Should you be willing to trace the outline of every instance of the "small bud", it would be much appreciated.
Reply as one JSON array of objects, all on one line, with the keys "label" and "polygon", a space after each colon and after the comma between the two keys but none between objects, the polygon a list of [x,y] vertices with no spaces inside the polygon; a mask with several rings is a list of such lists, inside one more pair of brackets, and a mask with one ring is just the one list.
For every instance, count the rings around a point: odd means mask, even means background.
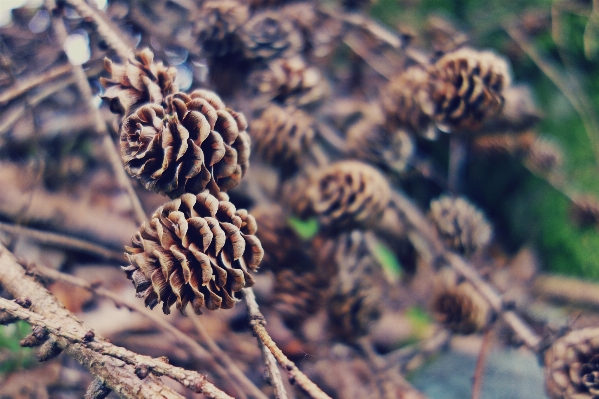
[{"label": "small bud", "polygon": [[84,343],[85,342],[88,342],[93,341],[95,337],[95,333],[91,330],[87,332],[86,333],[83,338]]},{"label": "small bud", "polygon": [[63,351],[59,346],[54,338],[50,338],[43,343],[40,347],[37,356],[39,361],[42,362],[50,360],[59,355]]},{"label": "small bud", "polygon": [[35,347],[40,345],[45,342],[48,338],[48,334],[45,328],[39,326],[35,326],[30,334],[20,341],[20,345],[23,347]]},{"label": "small bud", "polygon": [[83,399],[103,399],[107,397],[110,393],[111,389],[104,384],[99,378],[96,378],[90,385]]},{"label": "small bud", "polygon": [[26,309],[30,308],[32,304],[31,300],[28,298],[17,298],[13,300],[15,301],[14,302],[20,306]]},{"label": "small bud", "polygon": [[141,379],[145,379],[148,375],[150,370],[149,369],[147,365],[142,365],[144,364],[136,366],[135,370],[135,374]]},{"label": "small bud", "polygon": [[160,356],[159,358],[158,356],[158,360],[168,364],[170,363],[169,358],[165,356]]}]

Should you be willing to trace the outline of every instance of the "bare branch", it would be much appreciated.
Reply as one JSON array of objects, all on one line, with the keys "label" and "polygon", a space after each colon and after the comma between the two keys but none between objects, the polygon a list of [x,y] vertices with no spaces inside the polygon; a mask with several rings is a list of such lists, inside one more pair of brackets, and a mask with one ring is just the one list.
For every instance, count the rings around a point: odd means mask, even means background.
[{"label": "bare branch", "polygon": [[49,70],[41,74],[39,74],[22,78],[13,86],[0,93],[0,104],[4,104],[20,96],[28,91],[53,79],[70,72],[72,67],[69,63]]}]

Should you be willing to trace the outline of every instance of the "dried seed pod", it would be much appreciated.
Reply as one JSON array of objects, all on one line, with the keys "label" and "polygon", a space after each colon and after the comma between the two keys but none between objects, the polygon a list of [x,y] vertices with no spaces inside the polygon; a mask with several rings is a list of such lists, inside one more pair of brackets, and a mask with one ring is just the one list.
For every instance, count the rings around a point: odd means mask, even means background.
[{"label": "dried seed pod", "polygon": [[283,108],[271,103],[264,111],[259,118],[253,122],[250,132],[256,150],[262,158],[275,165],[282,168],[294,170],[300,165],[301,159],[314,140],[315,132],[313,125],[313,119],[306,113],[294,107]]},{"label": "dried seed pod", "polygon": [[121,152],[126,169],[131,176],[138,178],[147,189],[173,197],[178,196],[185,192],[198,193],[208,187],[214,192],[221,190],[226,191],[237,185],[249,166],[250,140],[247,131],[247,123],[243,114],[227,109],[215,93],[204,90],[196,90],[190,94],[178,93],[167,98],[168,106],[166,110],[160,106],[153,104],[146,105],[124,120],[121,130]]},{"label": "dried seed pod", "polygon": [[263,59],[268,60],[276,58],[280,58],[289,57],[300,52],[303,46],[303,39],[301,33],[292,21],[275,11],[265,11],[255,14],[243,27],[240,34],[244,45],[246,57],[253,59]]},{"label": "dried seed pod", "polygon": [[323,303],[323,296],[326,286],[321,278],[315,272],[300,272],[287,269],[279,272],[276,275],[274,307],[284,320],[292,326],[296,326],[302,323],[305,319],[318,310]]},{"label": "dried seed pod", "polygon": [[369,162],[378,165],[387,170],[397,172],[404,172],[412,157],[414,152],[414,142],[408,133],[401,129],[393,132],[388,131],[380,124],[367,118],[360,120],[349,128],[347,135],[347,146],[351,154],[355,157]]},{"label": "dried seed pod", "polygon": [[312,212],[318,217],[321,224],[326,227],[337,228],[356,226],[370,226],[378,221],[390,201],[390,188],[388,182],[380,172],[371,166],[362,162],[350,160],[337,162],[317,172],[311,177],[311,181],[306,193]]},{"label": "dried seed pod", "polygon": [[253,280],[248,271],[256,271],[263,256],[263,250],[259,241],[254,234],[257,228],[254,218],[244,210],[237,210],[231,202],[220,201],[206,191],[197,195],[185,194],[179,198],[168,202],[155,211],[148,225],[143,224],[140,230],[132,239],[132,247],[126,247],[126,257],[131,264],[123,268],[135,286],[138,297],[144,298],[146,306],[153,307],[162,301],[164,314],[168,314],[173,303],[182,313],[190,302],[195,312],[199,315],[203,306],[211,310],[222,308],[232,308],[237,301],[234,294],[247,286],[253,286]]},{"label": "dried seed pod", "polygon": [[540,174],[548,174],[554,172],[562,166],[563,162],[563,155],[560,147],[554,142],[542,137],[538,137],[536,141],[532,144],[527,155],[526,156],[524,161],[527,167],[533,171]]},{"label": "dried seed pod", "polygon": [[449,285],[445,284],[435,292],[432,306],[434,315],[437,320],[445,325],[454,332],[464,334],[470,334],[483,329],[489,321],[491,313],[489,304],[486,301],[469,282],[463,282],[456,285]]},{"label": "dried seed pod", "polygon": [[153,52],[146,48],[136,53],[134,58],[127,61],[125,65],[116,64],[106,57],[104,61],[105,68],[111,75],[111,79],[100,78],[100,82],[106,89],[102,99],[108,102],[112,112],[127,116],[140,106],[147,103],[163,105],[167,95],[179,92],[175,82],[177,68],[164,66],[162,62],[155,62]]},{"label": "dried seed pod", "polygon": [[203,54],[211,56],[223,56],[240,50],[241,44],[238,37],[235,33],[249,18],[249,7],[235,0],[214,0],[205,2],[202,6],[199,14],[201,17],[197,22],[194,28],[194,32],[201,44]]},{"label": "dried seed pod", "polygon": [[264,204],[252,209],[252,214],[260,228],[256,233],[256,236],[260,241],[264,250],[264,257],[261,263],[261,267],[275,271],[277,271],[283,268],[287,269],[291,268],[300,270],[305,268],[305,264],[310,262],[303,250],[301,238],[297,234],[294,229],[289,226],[287,222],[288,217],[280,206],[276,204]]},{"label": "dried seed pod", "polygon": [[470,255],[486,247],[490,242],[492,235],[492,228],[482,212],[464,198],[452,198],[448,196],[443,196],[435,200],[431,201],[429,216],[436,228],[439,234],[445,241],[448,246],[461,253],[466,255]]},{"label": "dried seed pod", "polygon": [[582,195],[574,198],[570,206],[570,216],[578,226],[585,227],[595,225],[599,225],[599,201],[594,195]]},{"label": "dried seed pod", "polygon": [[386,117],[388,126],[390,130],[398,128],[405,128],[414,133],[429,137],[430,133],[431,119],[422,109],[421,102],[426,102],[429,78],[427,72],[420,67],[414,66],[407,69],[392,79],[390,81],[381,96],[382,104]]},{"label": "dried seed pod", "polygon": [[556,340],[544,355],[545,388],[551,399],[594,399],[599,397],[599,328],[586,328],[579,330],[575,330]]},{"label": "dried seed pod", "polygon": [[477,130],[482,126],[486,120],[500,112],[504,102],[503,90],[510,85],[510,76],[508,64],[504,59],[489,51],[482,52],[467,48],[462,48],[455,51],[448,53],[439,59],[429,70],[429,93],[428,102],[424,98],[420,100],[422,110],[436,121],[438,127],[444,131]]},{"label": "dried seed pod", "polygon": [[254,72],[249,79],[250,84],[255,92],[265,96],[280,103],[290,105],[303,106],[319,102],[328,93],[328,85],[318,68],[309,66],[299,55],[288,59],[278,59],[268,64],[267,69]]},{"label": "dried seed pod", "polygon": [[380,269],[373,258],[366,243],[364,233],[357,230],[332,238],[325,238],[317,237],[314,241],[314,245],[319,271],[333,279],[326,303],[332,331],[338,336],[350,342],[368,333],[370,327],[381,314],[381,295],[380,284],[382,280]]}]

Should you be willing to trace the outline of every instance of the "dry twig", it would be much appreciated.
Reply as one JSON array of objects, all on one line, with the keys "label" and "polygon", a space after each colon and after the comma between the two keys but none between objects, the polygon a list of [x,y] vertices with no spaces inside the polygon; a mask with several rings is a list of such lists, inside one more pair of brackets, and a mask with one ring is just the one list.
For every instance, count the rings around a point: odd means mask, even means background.
[{"label": "dry twig", "polygon": [[11,87],[6,89],[4,92],[0,93],[0,104],[4,104],[18,97],[37,86],[44,84],[58,77],[66,74],[71,71],[72,66],[69,64],[56,67],[38,75],[26,77],[19,80],[18,83]]}]

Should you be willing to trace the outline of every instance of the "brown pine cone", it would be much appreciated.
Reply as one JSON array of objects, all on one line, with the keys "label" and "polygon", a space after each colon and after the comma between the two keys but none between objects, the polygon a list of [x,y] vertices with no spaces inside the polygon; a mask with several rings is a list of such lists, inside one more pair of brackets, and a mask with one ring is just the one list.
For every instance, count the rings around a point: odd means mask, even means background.
[{"label": "brown pine cone", "polygon": [[470,255],[486,247],[490,242],[492,235],[492,230],[490,225],[483,213],[479,211],[476,207],[463,198],[452,198],[447,196],[443,196],[435,200],[431,201],[429,216],[437,230],[439,234],[445,241],[448,246],[461,253],[466,255]]},{"label": "brown pine cone", "polygon": [[499,113],[504,103],[503,90],[510,85],[510,76],[508,64],[504,59],[488,51],[482,52],[467,48],[462,48],[455,51],[448,53],[439,59],[429,70],[429,96],[428,101],[421,100],[421,106],[424,112],[437,122],[437,126],[443,131],[477,130],[483,125],[485,121]]},{"label": "brown pine cone", "polygon": [[447,326],[451,331],[462,334],[470,334],[481,330],[486,326],[490,319],[491,309],[488,303],[468,281],[457,283],[457,277],[453,271],[444,269],[440,271],[438,278],[438,283],[433,296],[432,305],[433,314],[437,320]]},{"label": "brown pine cone", "polygon": [[105,68],[111,75],[110,79],[100,77],[100,83],[107,89],[101,99],[108,102],[111,112],[127,116],[140,106],[147,103],[163,105],[167,95],[177,93],[178,89],[175,83],[177,68],[164,66],[162,62],[155,62],[153,52],[146,48],[136,53],[135,57],[127,61],[125,65],[115,64],[109,58],[104,59]]},{"label": "brown pine cone", "polygon": [[402,172],[406,170],[408,164],[411,160],[414,152],[414,144],[412,139],[408,133],[403,130],[397,130],[393,132],[388,131],[380,124],[374,121],[365,118],[360,120],[349,128],[347,135],[347,146],[351,154],[358,159],[364,160],[382,167],[387,170],[395,172]]},{"label": "brown pine cone", "polygon": [[247,5],[242,4],[238,1],[234,0],[212,0],[204,3],[201,8],[200,13],[201,17],[194,27],[194,32],[200,41],[203,53],[210,56],[223,56],[240,50],[241,44],[238,37],[235,33],[249,18],[249,9]]},{"label": "brown pine cone", "polygon": [[413,133],[428,137],[431,137],[431,119],[422,109],[421,103],[428,101],[428,89],[429,77],[426,71],[420,67],[414,66],[407,69],[397,76],[391,79],[382,94],[382,104],[387,120],[387,125],[390,130],[398,128],[405,128]]},{"label": "brown pine cone", "polygon": [[318,68],[308,66],[300,56],[287,59],[278,59],[272,62],[268,65],[268,69],[257,71],[250,76],[249,81],[255,92],[279,103],[290,105],[303,106],[319,102],[325,96],[328,91],[328,85]]},{"label": "brown pine cone", "polygon": [[359,161],[348,160],[337,162],[317,172],[313,176],[305,194],[308,199],[312,212],[316,215],[323,226],[335,229],[356,226],[370,226],[378,221],[389,202],[391,193],[388,181],[380,172],[371,166]]},{"label": "brown pine cone", "polygon": [[240,33],[244,46],[246,57],[252,59],[262,59],[267,60],[279,58],[289,57],[298,53],[303,49],[303,39],[301,33],[292,21],[275,11],[265,11],[256,14],[244,25]]},{"label": "brown pine cone", "polygon": [[586,328],[573,331],[561,338],[557,339],[545,353],[544,358],[545,384],[547,392],[552,399],[595,399],[599,397],[599,328]]},{"label": "brown pine cone", "polygon": [[300,272],[287,269],[281,271],[276,274],[274,308],[289,325],[296,326],[302,323],[306,318],[313,314],[323,305],[324,299],[323,297],[326,285],[322,279],[314,272]]},{"label": "brown pine cone", "polygon": [[232,203],[219,200],[206,191],[197,195],[183,194],[180,198],[169,201],[154,212],[148,225],[143,224],[140,230],[132,239],[132,247],[126,247],[125,256],[131,264],[123,268],[135,286],[138,297],[143,297],[147,306],[154,308],[158,303],[163,302],[163,313],[168,314],[173,303],[182,313],[190,302],[195,313],[200,314],[203,306],[211,310],[222,308],[232,308],[238,300],[234,295],[244,287],[252,286],[254,282],[249,272],[257,269],[263,256],[263,251],[260,242],[254,234],[257,229],[255,219],[244,210],[237,210]]},{"label": "brown pine cone", "polygon": [[247,131],[247,123],[243,114],[227,109],[215,93],[204,90],[196,90],[190,94],[178,93],[169,97],[167,110],[158,105],[150,104],[142,107],[124,121],[121,130],[121,152],[127,172],[132,176],[140,179],[147,189],[175,198],[185,192],[199,193],[208,187],[212,192],[225,191],[237,185],[249,166],[250,140]]},{"label": "brown pine cone", "polygon": [[543,137],[538,137],[536,141],[531,146],[528,153],[525,158],[524,161],[527,167],[533,171],[540,174],[548,174],[556,171],[563,165],[563,155],[560,147],[555,143]]},{"label": "brown pine cone", "polygon": [[313,142],[315,134],[312,118],[306,113],[294,107],[283,108],[273,103],[265,109],[257,120],[253,121],[250,133],[256,149],[260,156],[277,167],[296,169],[300,164],[302,157]]}]

